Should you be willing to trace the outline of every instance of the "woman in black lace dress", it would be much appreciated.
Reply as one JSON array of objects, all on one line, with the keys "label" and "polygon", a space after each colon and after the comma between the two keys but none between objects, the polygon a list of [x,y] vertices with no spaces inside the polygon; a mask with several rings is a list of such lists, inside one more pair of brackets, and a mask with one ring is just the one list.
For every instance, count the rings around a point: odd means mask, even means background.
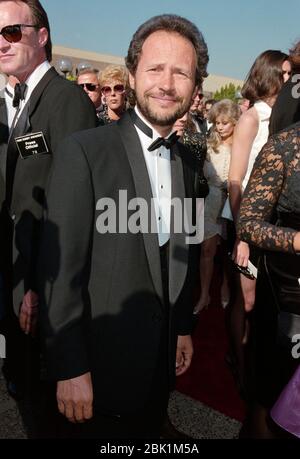
[{"label": "woman in black lace dress", "polygon": [[300,259],[297,253],[300,253],[300,122],[270,138],[257,158],[241,204],[238,232],[241,239],[265,250],[261,260],[258,281],[255,313],[256,333],[256,375],[255,398],[258,404],[255,412],[260,413],[254,423],[258,429],[255,436],[267,436],[272,434],[267,429],[267,413],[292,375],[299,362],[295,357],[296,335],[300,333]]}]

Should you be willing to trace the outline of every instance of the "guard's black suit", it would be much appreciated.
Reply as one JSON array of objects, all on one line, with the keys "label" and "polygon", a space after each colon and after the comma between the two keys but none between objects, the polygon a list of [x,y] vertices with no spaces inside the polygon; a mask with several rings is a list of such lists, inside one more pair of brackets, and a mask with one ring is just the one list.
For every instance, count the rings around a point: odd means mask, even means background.
[{"label": "guard's black suit", "polygon": [[[4,98],[0,106],[1,137],[0,142],[0,201],[3,233],[0,238],[1,254],[10,248],[7,230],[9,228],[10,235],[13,239],[13,252],[12,257],[13,267],[14,310],[18,315],[20,304],[25,292],[31,288],[35,289],[35,278],[34,273],[40,221],[42,216],[43,196],[53,156],[59,142],[66,136],[76,131],[96,126],[95,110],[85,93],[78,87],[58,75],[54,68],[50,68],[35,88],[19,119],[9,139],[6,108]],[[49,154],[34,155],[22,160],[16,148],[15,137],[40,131],[44,134],[49,150]],[[6,271],[6,265],[2,271]]]},{"label": "guard's black suit", "polygon": [[[81,88],[59,76],[54,68],[50,68],[36,86],[23,110],[17,123],[10,136],[7,125],[7,116],[5,100],[1,98],[0,107],[0,253],[0,272],[4,278],[5,308],[5,318],[0,325],[7,339],[7,361],[8,378],[15,382],[20,395],[34,379],[38,381],[38,376],[33,373],[38,370],[38,347],[19,328],[17,318],[24,294],[30,289],[36,290],[36,264],[43,208],[44,193],[53,157],[56,153],[58,143],[66,136],[76,131],[96,126],[97,121],[94,106]],[[43,132],[49,151],[47,154],[37,154],[22,160],[18,152],[15,141],[16,137],[37,132]],[[35,353],[37,358],[32,358]]]}]

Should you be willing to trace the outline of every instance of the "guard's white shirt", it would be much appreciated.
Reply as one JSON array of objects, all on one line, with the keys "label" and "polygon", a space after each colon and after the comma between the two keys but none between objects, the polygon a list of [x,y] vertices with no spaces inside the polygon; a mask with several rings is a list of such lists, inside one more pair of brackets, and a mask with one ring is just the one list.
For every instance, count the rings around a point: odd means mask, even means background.
[{"label": "guard's white shirt", "polygon": [[7,111],[8,123],[9,128],[11,127],[12,121],[15,113],[15,109],[12,105],[12,103],[14,95],[14,89],[8,82],[6,85],[4,94],[6,107]]},{"label": "guard's white shirt", "polygon": [[[25,82],[27,86],[27,90],[26,94],[25,99],[20,101],[20,110],[17,117],[16,122],[19,118],[23,110],[33,91],[37,85],[43,77],[51,67],[50,63],[47,61],[45,61],[37,67],[31,74]],[[8,126],[10,130],[17,108],[18,107],[13,107],[14,90],[8,83],[6,87],[7,91],[5,94],[5,98],[7,110],[8,120]]]}]

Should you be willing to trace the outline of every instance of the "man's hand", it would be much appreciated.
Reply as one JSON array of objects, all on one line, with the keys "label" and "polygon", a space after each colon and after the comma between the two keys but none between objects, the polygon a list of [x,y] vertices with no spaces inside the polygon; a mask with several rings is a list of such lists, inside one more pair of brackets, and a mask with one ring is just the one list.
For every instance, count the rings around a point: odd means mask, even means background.
[{"label": "man's hand", "polygon": [[191,363],[193,352],[193,347],[192,340],[190,335],[186,335],[184,336],[178,336],[177,340],[176,363],[176,376],[178,376],[184,373],[189,367]]},{"label": "man's hand", "polygon": [[65,416],[70,422],[74,423],[78,422],[81,423],[93,417],[93,390],[92,386],[91,373],[89,372],[80,376],[67,380],[57,382],[57,400],[59,412]]},{"label": "man's hand", "polygon": [[28,290],[24,296],[23,301],[20,307],[19,314],[19,323],[22,330],[27,334],[35,335],[37,323],[38,313],[38,296],[33,290]]}]

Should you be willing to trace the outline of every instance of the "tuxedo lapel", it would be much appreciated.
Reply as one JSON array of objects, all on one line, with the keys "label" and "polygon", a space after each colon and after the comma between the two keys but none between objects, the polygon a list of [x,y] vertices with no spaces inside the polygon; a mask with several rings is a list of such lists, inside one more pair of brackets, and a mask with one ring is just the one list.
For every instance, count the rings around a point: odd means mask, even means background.
[{"label": "tuxedo lapel", "polygon": [[14,178],[19,165],[20,160],[18,150],[15,142],[15,138],[26,134],[32,132],[30,118],[40,100],[41,97],[45,89],[51,80],[58,75],[55,69],[51,67],[42,78],[34,89],[30,97],[22,111],[20,116],[14,128],[10,133],[5,162],[7,163],[5,176],[6,178],[6,200],[8,205],[11,205]]},{"label": "tuxedo lapel", "polygon": [[0,174],[1,174],[4,181],[5,181],[6,156],[8,138],[9,134],[8,125],[7,112],[6,107],[5,100],[4,98],[0,98]]},{"label": "tuxedo lapel", "polygon": [[11,138],[14,143],[14,138],[25,134],[30,131],[31,127],[30,118],[36,107],[46,87],[52,79],[58,75],[55,69],[51,67],[42,78],[34,89],[28,101],[25,106],[17,123],[12,133]]},{"label": "tuxedo lapel", "polygon": [[186,235],[183,227],[184,221],[184,199],[186,196],[184,174],[183,166],[178,144],[175,144],[172,150],[171,168],[172,182],[172,198],[181,202],[182,214],[182,218],[178,223],[182,225],[180,232],[176,233],[173,230],[177,227],[174,224],[174,205],[171,209],[170,243],[169,270],[169,294],[170,304],[174,305],[182,289],[185,279],[187,270],[188,258],[188,247],[185,241]]},{"label": "tuxedo lapel", "polygon": [[5,176],[4,174],[6,185],[6,202],[8,206],[10,206],[12,197],[13,189],[13,185],[15,173],[19,158],[18,150],[15,142],[15,138],[25,134],[29,129],[30,126],[29,121],[29,100],[23,109],[21,114],[13,130],[10,132],[9,137],[6,155],[5,156]]},{"label": "tuxedo lapel", "polygon": [[6,163],[6,159],[7,145],[9,133],[8,127],[7,114],[6,106],[4,98],[0,98],[0,209],[5,197],[5,185]]},{"label": "tuxedo lapel", "polygon": [[58,74],[54,67],[51,67],[42,78],[34,89],[32,93],[28,102],[29,104],[28,112],[29,120],[31,115],[35,109],[37,104],[45,89],[52,79],[58,76]]},{"label": "tuxedo lapel", "polygon": [[[3,124],[4,125],[7,127],[8,121],[7,117],[7,113],[5,101],[5,98],[0,97],[0,115],[1,129]],[[1,132],[1,138],[0,136],[1,144],[3,139],[2,136],[2,130]]]},{"label": "tuxedo lapel", "polygon": [[29,118],[29,104],[27,103],[22,111],[22,112],[13,130],[10,134],[9,141],[9,149],[12,148],[10,147],[15,148],[15,143],[14,139],[19,136],[20,136],[27,133],[30,127]]},{"label": "tuxedo lapel", "polygon": [[[128,158],[132,173],[136,191],[136,196],[145,199],[148,205],[148,209],[151,209],[152,191],[146,164],[144,158],[142,149],[138,135],[132,122],[129,114],[126,112],[118,123],[120,133]],[[160,258],[158,234],[149,232],[143,234],[145,249],[152,278],[155,289],[162,302],[163,302],[163,295]],[[151,228],[149,219],[149,229]],[[147,213],[150,217],[150,212]]]}]

